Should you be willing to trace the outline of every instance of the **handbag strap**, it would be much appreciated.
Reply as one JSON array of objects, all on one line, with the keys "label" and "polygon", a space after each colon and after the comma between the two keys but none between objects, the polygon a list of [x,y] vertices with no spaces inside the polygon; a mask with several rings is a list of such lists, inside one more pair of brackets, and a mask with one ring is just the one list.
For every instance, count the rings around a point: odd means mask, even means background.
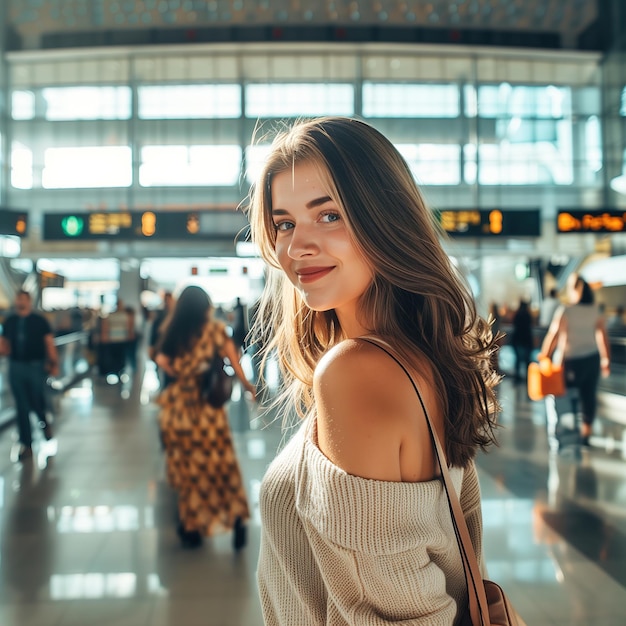
[{"label": "handbag strap", "polygon": [[457,542],[462,559],[468,591],[469,608],[472,624],[477,625],[490,626],[488,606],[484,585],[473,546],[462,509],[445,461],[445,456],[437,434],[433,426],[416,383],[404,361],[387,342],[377,337],[368,336],[359,338],[376,346],[384,351],[399,364],[409,379],[416,393],[425,416],[431,438],[434,448],[448,501]]}]

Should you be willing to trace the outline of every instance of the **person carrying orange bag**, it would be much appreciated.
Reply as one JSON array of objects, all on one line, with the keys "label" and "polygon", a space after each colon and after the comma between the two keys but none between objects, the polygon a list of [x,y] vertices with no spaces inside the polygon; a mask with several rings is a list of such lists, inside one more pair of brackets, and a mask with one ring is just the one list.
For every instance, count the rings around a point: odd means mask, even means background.
[{"label": "person carrying orange bag", "polygon": [[539,356],[539,361],[550,356],[556,351],[561,356],[554,361],[558,365],[562,364],[566,388],[578,388],[584,421],[581,426],[581,437],[583,445],[588,445],[597,406],[597,389],[600,373],[605,377],[610,374],[610,359],[609,344],[603,315],[594,303],[594,295],[588,283],[579,274],[571,274],[567,284],[567,293],[570,304],[557,309],[543,342]]}]

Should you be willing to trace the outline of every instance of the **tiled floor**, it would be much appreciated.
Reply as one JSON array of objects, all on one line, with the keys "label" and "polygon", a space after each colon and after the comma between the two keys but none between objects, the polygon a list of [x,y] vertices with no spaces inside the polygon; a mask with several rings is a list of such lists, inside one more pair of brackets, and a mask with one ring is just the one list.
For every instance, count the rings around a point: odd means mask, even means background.
[{"label": "tiled floor", "polygon": [[[233,554],[229,536],[218,536],[198,550],[182,550],[174,531],[172,494],[164,481],[163,457],[158,441],[155,406],[151,401],[156,380],[150,367],[143,377],[125,385],[110,385],[100,379],[86,379],[57,402],[56,440],[39,443],[39,454],[30,465],[14,462],[14,428],[0,431],[0,626],[258,626],[262,624],[256,593],[255,571],[259,540],[259,523],[256,506],[259,482],[282,437],[278,422],[264,428],[258,419],[249,428],[250,406],[244,401],[234,401],[229,411],[254,513],[248,546],[239,554]],[[594,449],[579,454],[549,455],[543,405],[529,402],[522,390],[505,381],[500,394],[504,406],[501,446],[478,460],[483,496],[486,556],[490,577],[502,584],[529,625],[622,626],[626,623],[626,463],[617,452]]]}]

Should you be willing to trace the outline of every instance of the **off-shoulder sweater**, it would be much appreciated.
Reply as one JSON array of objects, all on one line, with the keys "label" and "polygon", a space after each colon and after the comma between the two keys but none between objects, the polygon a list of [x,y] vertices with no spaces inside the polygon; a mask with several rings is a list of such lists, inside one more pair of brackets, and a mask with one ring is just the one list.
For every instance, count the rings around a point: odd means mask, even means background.
[{"label": "off-shoulder sweater", "polygon": [[[415,483],[379,481],[350,475],[332,463],[316,446],[315,420],[306,421],[268,468],[260,489],[260,508],[262,524],[261,546],[257,576],[263,614],[266,626],[380,626],[393,624],[451,626],[467,606],[467,592],[464,573],[442,481],[438,479]],[[467,469],[452,468],[450,473],[461,503],[479,563],[482,569],[482,523],[479,486],[475,467],[472,463]]]}]

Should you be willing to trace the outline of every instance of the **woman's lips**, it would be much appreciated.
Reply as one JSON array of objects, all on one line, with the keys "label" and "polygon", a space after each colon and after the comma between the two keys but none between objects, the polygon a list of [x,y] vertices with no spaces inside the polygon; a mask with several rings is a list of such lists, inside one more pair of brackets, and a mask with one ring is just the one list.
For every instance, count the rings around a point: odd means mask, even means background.
[{"label": "woman's lips", "polygon": [[296,272],[298,276],[300,283],[306,284],[314,282],[322,278],[332,271],[335,268],[331,267],[316,267],[301,269]]}]

